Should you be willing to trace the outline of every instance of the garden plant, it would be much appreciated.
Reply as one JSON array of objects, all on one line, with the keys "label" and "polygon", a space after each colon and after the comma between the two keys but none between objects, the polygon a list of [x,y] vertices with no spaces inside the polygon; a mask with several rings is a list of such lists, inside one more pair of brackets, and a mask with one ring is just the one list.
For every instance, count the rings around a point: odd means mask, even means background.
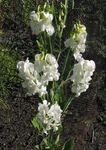
[{"label": "garden plant", "polygon": [[[61,137],[62,129],[64,128],[62,124],[66,115],[68,114],[68,108],[73,100],[78,97],[89,88],[90,82],[92,78],[93,74],[95,70],[95,62],[92,60],[87,60],[83,58],[83,54],[86,50],[86,43],[87,35],[86,26],[79,20],[74,21],[74,23],[67,32],[67,24],[68,8],[69,2],[66,0],[57,5],[50,1],[44,3],[37,6],[29,15],[29,22],[32,34],[36,36],[36,40],[37,54],[35,50],[35,59],[31,62],[28,57],[25,61],[19,61],[17,64],[17,68],[19,75],[22,80],[22,86],[25,90],[27,95],[31,96],[35,94],[39,96],[38,108],[38,111],[35,117],[31,121],[33,125],[37,131],[37,135],[42,137],[39,144],[35,145],[35,149],[42,150],[50,149],[51,150],[74,150],[74,141],[71,137],[62,146],[61,141]],[[65,94],[66,86],[70,81],[70,92],[68,96]],[[71,7],[74,8],[74,1],[72,0],[71,3]],[[68,34],[63,34],[66,32]]]}]

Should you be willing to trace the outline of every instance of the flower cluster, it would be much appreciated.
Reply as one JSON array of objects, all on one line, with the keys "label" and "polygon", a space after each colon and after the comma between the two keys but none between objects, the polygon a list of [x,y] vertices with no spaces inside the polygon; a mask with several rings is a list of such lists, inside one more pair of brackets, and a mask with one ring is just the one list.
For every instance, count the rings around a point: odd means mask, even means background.
[{"label": "flower cluster", "polygon": [[89,81],[93,78],[90,77],[92,76],[95,69],[95,64],[93,60],[86,60],[82,59],[82,60],[78,62],[78,63],[74,65],[73,74],[71,77],[71,81],[73,82],[72,87],[72,92],[77,94],[76,95],[76,96],[80,96],[81,93],[86,91],[89,87],[89,83],[90,85]]},{"label": "flower cluster", "polygon": [[83,58],[81,53],[84,53],[85,52],[86,44],[85,46],[87,34],[86,29],[87,28],[83,25],[79,23],[78,23],[74,25],[74,30],[71,35],[71,37],[64,42],[66,48],[70,47],[73,51],[75,60],[79,61],[78,62],[78,63],[74,65],[72,77],[71,75],[71,81],[73,82],[72,87],[72,92],[77,94],[76,95],[76,96],[80,96],[81,93],[86,91],[89,87],[89,81],[91,80],[91,76],[92,76],[95,69],[95,65],[94,61],[90,60],[92,61],[86,60]]},{"label": "flower cluster", "polygon": [[45,134],[48,134],[48,131],[53,130],[53,131],[57,131],[59,127],[61,124],[61,119],[62,111],[59,105],[56,103],[50,106],[50,102],[49,104],[46,99],[45,101],[44,99],[43,103],[44,104],[40,103],[39,102],[38,111],[37,117],[40,123],[41,124],[42,124],[44,128],[43,131]]},{"label": "flower cluster", "polygon": [[46,86],[48,85],[49,81],[56,81],[58,80],[60,75],[58,71],[58,64],[55,57],[51,54],[45,54],[47,55],[42,54],[39,54],[35,55],[35,62],[33,63],[29,62],[28,58],[26,61],[19,61],[17,65],[17,67],[19,71],[19,76],[25,81],[22,84],[22,86],[28,90],[28,92],[27,94],[31,95],[37,93],[41,96],[47,93]]},{"label": "flower cluster", "polygon": [[69,48],[67,47],[69,47],[73,49],[74,53],[74,57],[78,62],[81,58],[82,60],[82,54],[80,54],[85,52],[85,46],[86,48],[85,44],[87,35],[86,28],[84,25],[77,23],[79,24],[75,24],[74,29],[74,33],[70,35],[72,36],[63,43],[65,43],[65,47]]},{"label": "flower cluster", "polygon": [[32,31],[32,33],[37,35],[43,31],[46,31],[49,36],[51,36],[54,32],[54,28],[52,24],[53,16],[53,15],[47,12],[42,11],[40,12],[35,13],[35,11],[32,11],[30,15],[30,24]]}]

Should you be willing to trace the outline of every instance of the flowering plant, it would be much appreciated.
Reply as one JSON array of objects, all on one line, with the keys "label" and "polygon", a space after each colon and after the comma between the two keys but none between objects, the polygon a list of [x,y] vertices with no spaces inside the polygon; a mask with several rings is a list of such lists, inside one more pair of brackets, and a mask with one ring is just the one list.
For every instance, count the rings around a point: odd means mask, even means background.
[{"label": "flowering plant", "polygon": [[[52,149],[73,150],[73,140],[68,140],[61,148],[60,141],[60,134],[62,130],[62,121],[70,104],[74,98],[80,96],[82,92],[85,92],[89,87],[89,81],[93,78],[91,78],[95,69],[95,64],[93,60],[86,60],[82,57],[82,53],[84,53],[86,48],[86,40],[87,34],[86,27],[82,24],[80,22],[76,22],[74,26],[72,31],[70,31],[70,35],[67,39],[63,40],[63,30],[67,27],[66,23],[68,8],[68,0],[65,0],[65,2],[61,2],[60,6],[57,10],[53,3],[46,2],[44,5],[39,5],[36,11],[32,11],[30,14],[30,25],[33,35],[34,33],[37,37],[36,43],[39,50],[39,54],[36,53],[34,63],[30,62],[28,58],[24,61],[19,61],[17,65],[17,69],[19,70],[19,75],[23,80],[22,84],[23,88],[27,89],[27,94],[30,95],[38,94],[40,98],[40,101],[38,105],[38,111],[37,116],[33,118],[32,123],[34,127],[38,129],[38,134],[40,134],[43,138],[40,144],[36,145],[36,149],[47,149],[54,150]],[[67,81],[72,81],[71,89],[72,93],[69,98],[64,93],[64,85],[67,84]],[[60,61],[62,56],[65,51],[65,60],[63,56],[63,64],[61,69]],[[71,58],[74,59],[75,65],[74,63],[68,64],[70,62]],[[67,144],[69,146],[67,149]]]}]

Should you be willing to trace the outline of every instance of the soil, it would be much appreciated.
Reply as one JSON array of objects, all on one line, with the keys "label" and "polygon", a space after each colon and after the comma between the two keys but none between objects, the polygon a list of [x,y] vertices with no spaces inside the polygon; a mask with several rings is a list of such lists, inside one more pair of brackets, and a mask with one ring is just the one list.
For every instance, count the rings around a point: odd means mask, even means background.
[{"label": "soil", "polygon": [[[94,74],[93,79],[87,92],[82,94],[80,97],[75,99],[72,103],[69,109],[69,112],[63,123],[64,125],[64,130],[62,136],[63,143],[67,139],[71,137],[75,139],[75,145],[74,150],[106,150],[106,68],[105,70],[106,62],[106,18],[105,14],[106,12],[106,0],[80,0],[80,2],[75,2],[75,9],[69,11],[69,18],[72,22],[72,20],[80,19],[82,23],[86,24],[88,34],[87,45],[87,49],[84,55],[85,59],[93,59],[96,64],[96,70]],[[0,108],[0,150],[34,150],[34,145],[40,141],[36,137],[36,131],[33,127],[31,123],[32,118],[36,115],[37,110],[38,96],[27,97],[24,92],[20,84],[10,88],[10,94],[7,100],[7,106],[4,110]],[[3,21],[3,28],[6,32],[6,38],[7,43],[14,48],[19,47],[22,58],[28,57],[33,58],[33,53],[29,52],[29,48],[34,48],[34,43],[35,37],[31,37],[31,33],[29,28],[23,25],[20,18],[16,18],[15,23],[9,19]],[[16,44],[8,43],[8,36],[10,40],[14,35],[17,42]],[[21,26],[19,25],[21,21]]]}]

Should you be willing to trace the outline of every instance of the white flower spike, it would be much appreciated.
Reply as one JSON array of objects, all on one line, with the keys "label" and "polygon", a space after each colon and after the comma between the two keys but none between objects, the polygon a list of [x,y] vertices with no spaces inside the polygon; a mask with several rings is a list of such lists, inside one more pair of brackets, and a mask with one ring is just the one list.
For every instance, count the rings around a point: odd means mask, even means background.
[{"label": "white flower spike", "polygon": [[85,26],[80,24],[76,24],[74,34],[73,32],[73,36],[72,34],[71,37],[64,42],[66,48],[70,47],[71,48],[72,48],[74,52],[74,56],[75,60],[80,61],[82,58],[82,54],[80,54],[85,52],[86,44],[85,46],[86,40],[87,35],[86,28]]},{"label": "white flower spike", "polygon": [[86,60],[82,59],[82,60],[78,62],[78,63],[74,65],[73,71],[73,75],[71,77],[71,81],[73,82],[72,87],[72,92],[75,93],[76,93],[76,97],[80,96],[81,93],[86,91],[89,87],[89,83],[90,85],[89,81],[93,78],[90,77],[92,76],[94,71],[95,71],[95,64],[93,60]]},{"label": "white flower spike", "polygon": [[42,54],[39,54],[35,55],[35,60],[34,64],[30,62],[29,62],[28,58],[26,61],[22,61],[18,62],[17,67],[19,71],[19,76],[24,80],[22,84],[23,87],[27,89],[27,93],[28,95],[32,95],[36,93],[38,93],[40,97],[46,94],[47,94],[47,86],[50,81],[55,81],[59,80],[59,77],[60,75],[58,71],[58,64],[56,58],[51,54],[45,54],[47,55]]},{"label": "white flower spike", "polygon": [[46,101],[48,100],[44,100],[42,105],[42,103],[39,103],[38,110],[37,118],[38,118],[40,122],[43,126],[44,129],[43,130],[44,133],[47,134],[48,134],[48,131],[52,129],[53,129],[54,132],[58,130],[59,126],[61,125],[61,121],[62,111],[59,105],[56,103],[52,105],[49,105],[51,104]]},{"label": "white flower spike", "polygon": [[55,31],[53,25],[52,26],[53,15],[47,12],[43,12],[45,11],[35,13],[35,11],[32,11],[30,14],[30,25],[32,32],[32,33],[37,35],[42,32],[46,31],[49,36],[52,36]]}]

